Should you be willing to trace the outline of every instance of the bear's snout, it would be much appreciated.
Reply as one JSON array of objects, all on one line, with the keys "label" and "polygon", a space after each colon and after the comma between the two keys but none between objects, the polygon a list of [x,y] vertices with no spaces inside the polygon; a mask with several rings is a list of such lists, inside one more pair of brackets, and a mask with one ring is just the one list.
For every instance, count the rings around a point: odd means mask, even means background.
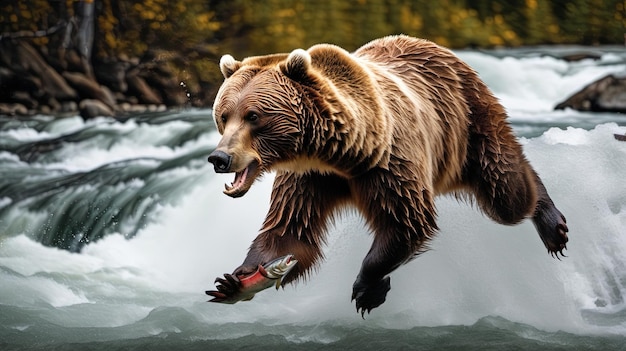
[{"label": "bear's snout", "polygon": [[213,163],[214,167],[216,173],[229,173],[232,161],[232,156],[231,156],[220,150],[215,150],[210,154],[208,158],[208,162]]}]

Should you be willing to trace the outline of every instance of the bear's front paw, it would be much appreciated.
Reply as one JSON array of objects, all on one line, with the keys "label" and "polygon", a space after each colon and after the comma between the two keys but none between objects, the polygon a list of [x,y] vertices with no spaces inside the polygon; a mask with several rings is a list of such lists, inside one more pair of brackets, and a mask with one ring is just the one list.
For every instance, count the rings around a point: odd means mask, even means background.
[{"label": "bear's front paw", "polygon": [[228,303],[234,303],[238,301],[235,297],[240,294],[242,286],[241,281],[236,276],[228,274],[224,274],[224,278],[217,277],[215,281],[217,290],[209,290],[205,292],[208,295],[213,297],[209,302]]},{"label": "bear's front paw", "polygon": [[373,283],[365,283],[359,276],[353,286],[352,300],[356,300],[356,306],[357,312],[360,312],[363,318],[366,311],[369,314],[371,310],[379,306],[385,302],[387,292],[390,290],[390,277],[387,277]]},{"label": "bear's front paw", "polygon": [[243,284],[247,277],[251,277],[258,272],[258,268],[250,265],[241,265],[231,274],[224,273],[224,278],[218,277],[215,281],[217,290],[206,290],[206,294],[213,297],[209,302],[214,302],[232,304],[245,299],[251,299],[254,295],[246,295],[249,291],[248,287]]}]

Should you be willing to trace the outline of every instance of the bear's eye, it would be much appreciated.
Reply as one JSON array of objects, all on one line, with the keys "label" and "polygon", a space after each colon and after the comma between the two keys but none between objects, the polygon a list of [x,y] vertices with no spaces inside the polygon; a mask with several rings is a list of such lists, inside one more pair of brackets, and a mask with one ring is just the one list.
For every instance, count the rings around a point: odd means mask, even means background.
[{"label": "bear's eye", "polygon": [[227,118],[226,114],[222,114],[220,118],[222,123],[226,123],[227,119]]},{"label": "bear's eye", "polygon": [[245,120],[247,120],[249,122],[254,122],[258,120],[259,118],[258,114],[254,113],[255,112],[250,112],[245,116]]}]

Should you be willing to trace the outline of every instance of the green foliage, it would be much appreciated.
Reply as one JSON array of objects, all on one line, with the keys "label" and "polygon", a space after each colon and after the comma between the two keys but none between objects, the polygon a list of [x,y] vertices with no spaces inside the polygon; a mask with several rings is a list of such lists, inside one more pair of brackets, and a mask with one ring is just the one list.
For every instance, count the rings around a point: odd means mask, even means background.
[{"label": "green foliage", "polygon": [[[189,0],[83,0],[95,1],[97,11],[95,53],[100,56],[139,56],[149,49],[158,49],[183,51],[213,44],[220,47],[219,52],[229,51],[238,56],[291,50],[297,47],[306,47],[319,42],[330,42],[352,50],[372,39],[385,35],[401,33],[427,38],[454,48],[473,46],[484,47],[547,44],[623,44],[626,30],[626,0],[351,0],[209,0],[205,1]],[[73,16],[77,0],[7,0],[0,5],[0,32],[5,33],[28,30],[45,29]],[[40,38],[37,43],[42,45],[49,44],[48,39]]]},{"label": "green foliage", "polygon": [[98,18],[98,25],[100,36],[104,39],[98,42],[98,51],[107,55],[124,53],[125,54],[138,55],[150,48],[172,50],[193,47],[203,42],[220,28],[220,24],[214,20],[215,15],[206,5],[196,0],[179,0],[175,1],[163,0],[127,1],[101,0],[101,6]]},{"label": "green foliage", "polygon": [[372,39],[385,35],[401,33],[427,38],[449,47],[460,48],[469,46],[484,47],[550,44],[623,44],[626,31],[626,1],[622,0],[368,0],[345,1],[341,0],[268,0],[264,1],[242,0],[212,1],[210,7],[215,9],[218,22],[222,24],[219,36],[221,45],[238,56],[288,51],[297,47],[306,47],[319,42],[330,42],[352,50]]}]

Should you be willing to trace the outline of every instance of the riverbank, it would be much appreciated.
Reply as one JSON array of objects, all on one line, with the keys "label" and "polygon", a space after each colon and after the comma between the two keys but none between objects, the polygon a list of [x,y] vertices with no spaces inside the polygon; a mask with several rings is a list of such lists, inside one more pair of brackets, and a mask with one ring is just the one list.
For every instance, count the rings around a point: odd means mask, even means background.
[{"label": "riverbank", "polygon": [[121,57],[94,60],[87,64],[81,61],[81,57],[72,50],[55,55],[48,55],[39,48],[24,40],[5,40],[0,42],[0,114],[18,116],[38,114],[55,115],[80,115],[86,119],[98,116],[121,116],[134,113],[162,111],[173,108],[210,106],[221,81],[218,65],[218,54],[207,48],[188,49],[184,52],[149,50],[141,57]]}]

